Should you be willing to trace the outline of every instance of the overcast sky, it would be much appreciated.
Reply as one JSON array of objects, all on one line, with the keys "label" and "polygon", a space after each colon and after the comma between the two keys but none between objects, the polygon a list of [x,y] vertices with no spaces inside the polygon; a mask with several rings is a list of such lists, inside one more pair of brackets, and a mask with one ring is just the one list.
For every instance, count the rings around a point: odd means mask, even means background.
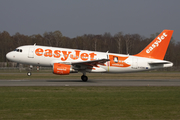
[{"label": "overcast sky", "polygon": [[176,41],[180,41],[179,37],[180,33],[180,0],[0,0],[0,32],[6,31],[13,35],[17,32],[27,35],[39,34],[43,34],[45,32],[52,32],[57,30],[61,31],[63,35],[71,38],[82,35],[87,34],[103,34],[107,31],[113,35],[119,32],[123,32],[125,34],[139,34],[146,37],[150,37],[150,34],[153,34],[157,32],[160,32],[164,29],[170,29],[174,30],[173,36]]}]

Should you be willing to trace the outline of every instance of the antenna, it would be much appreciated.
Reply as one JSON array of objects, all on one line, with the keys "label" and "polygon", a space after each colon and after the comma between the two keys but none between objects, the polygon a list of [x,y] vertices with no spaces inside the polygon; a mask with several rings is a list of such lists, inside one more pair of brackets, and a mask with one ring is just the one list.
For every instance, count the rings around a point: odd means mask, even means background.
[{"label": "antenna", "polygon": [[109,51],[105,52],[107,53],[107,59],[109,59]]}]

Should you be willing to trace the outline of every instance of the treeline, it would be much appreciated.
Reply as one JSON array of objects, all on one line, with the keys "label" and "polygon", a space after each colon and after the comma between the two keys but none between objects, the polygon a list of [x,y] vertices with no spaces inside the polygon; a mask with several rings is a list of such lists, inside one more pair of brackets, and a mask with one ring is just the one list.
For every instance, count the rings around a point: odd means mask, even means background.
[{"label": "treeline", "polygon": [[[0,32],[0,62],[5,62],[9,61],[6,58],[6,53],[15,49],[16,47],[24,45],[33,45],[35,42],[37,45],[41,45],[57,47],[69,48],[87,50],[106,52],[108,51],[112,53],[130,54],[131,55],[136,54],[138,53],[148,45],[159,33],[153,34],[152,34],[150,38],[143,37],[138,34],[124,34],[121,32],[118,33],[113,36],[109,33],[105,33],[102,35],[85,34],[82,36],[78,36],[74,38],[70,38],[62,35],[63,34],[59,31],[50,32],[46,32],[42,35],[38,34],[29,36],[18,33],[15,33],[17,34],[11,36],[7,31],[2,31],[4,32]],[[175,43],[177,42],[172,38],[166,54],[165,59],[173,62],[175,67],[176,66],[180,66],[180,42]]]}]

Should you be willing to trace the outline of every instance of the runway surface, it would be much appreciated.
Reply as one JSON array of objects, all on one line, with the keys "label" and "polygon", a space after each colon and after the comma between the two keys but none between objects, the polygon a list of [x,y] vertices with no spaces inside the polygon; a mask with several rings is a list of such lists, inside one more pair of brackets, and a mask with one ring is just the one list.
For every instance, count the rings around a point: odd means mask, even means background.
[{"label": "runway surface", "polygon": [[83,82],[80,80],[0,80],[0,86],[180,86],[180,81],[179,79],[175,80],[174,79],[170,80],[137,80],[133,80],[127,79],[129,80],[88,80],[87,82]]}]

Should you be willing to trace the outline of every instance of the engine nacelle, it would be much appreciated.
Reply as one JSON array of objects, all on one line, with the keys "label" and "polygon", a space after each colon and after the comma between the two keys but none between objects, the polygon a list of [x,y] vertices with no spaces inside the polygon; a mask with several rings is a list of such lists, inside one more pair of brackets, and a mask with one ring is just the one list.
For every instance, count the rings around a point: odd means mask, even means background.
[{"label": "engine nacelle", "polygon": [[53,68],[53,72],[54,74],[65,75],[69,75],[67,74],[72,73],[79,72],[73,69],[71,69],[71,65],[63,64],[58,63],[54,63]]}]

